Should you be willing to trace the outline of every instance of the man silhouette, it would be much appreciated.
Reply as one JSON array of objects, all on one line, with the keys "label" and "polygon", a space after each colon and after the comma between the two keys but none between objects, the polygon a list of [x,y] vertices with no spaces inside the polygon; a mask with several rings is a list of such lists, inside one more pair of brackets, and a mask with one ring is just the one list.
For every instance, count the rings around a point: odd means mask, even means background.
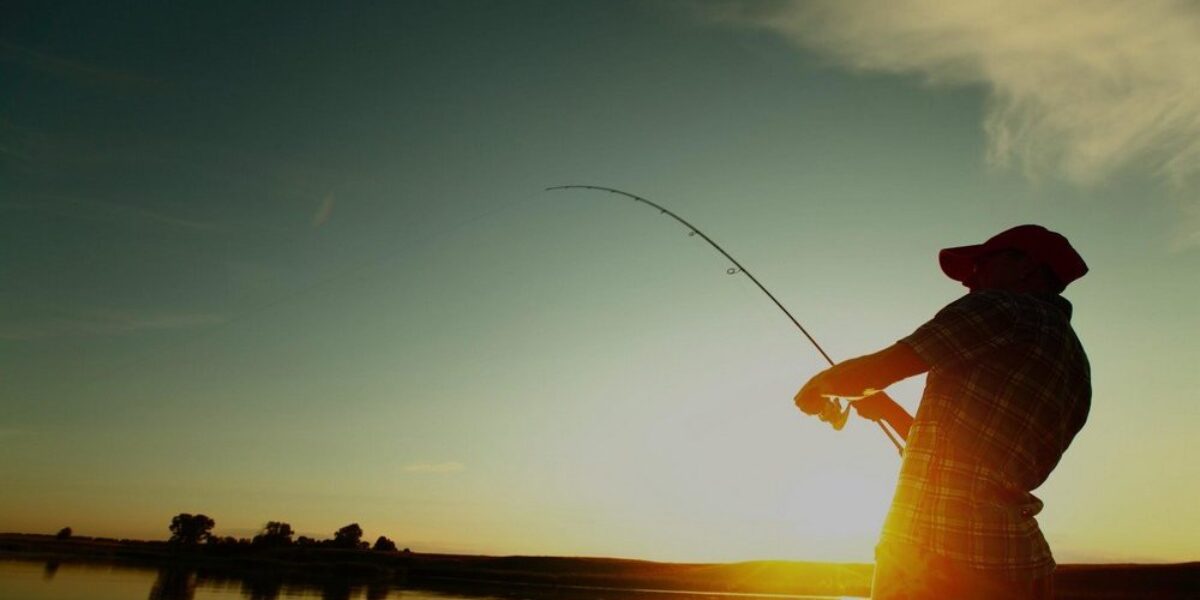
[{"label": "man silhouette", "polygon": [[[808,414],[821,414],[834,397],[863,398],[852,403],[861,417],[888,422],[907,442],[894,497],[878,544],[872,598],[882,600],[930,598],[1009,599],[1050,599],[1055,561],[1034,517],[1044,505],[1030,493],[1044,482],[1086,420],[1091,403],[1090,369],[1087,357],[1069,322],[1073,306],[1060,295],[1067,285],[1087,272],[1087,265],[1064,237],[1037,225],[1023,225],[1004,231],[981,244],[941,250],[938,260],[945,274],[967,286],[971,292],[946,306],[911,335],[878,352],[846,361],[817,374],[794,396],[797,407]],[[926,386],[915,419],[881,390],[900,380],[928,371]]]}]

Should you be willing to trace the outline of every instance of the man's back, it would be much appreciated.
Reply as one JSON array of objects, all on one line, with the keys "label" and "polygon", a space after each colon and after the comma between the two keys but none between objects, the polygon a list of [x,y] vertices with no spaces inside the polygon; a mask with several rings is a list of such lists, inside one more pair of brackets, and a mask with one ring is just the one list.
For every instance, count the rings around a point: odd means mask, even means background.
[{"label": "man's back", "polygon": [[910,433],[893,504],[883,530],[883,540],[916,546],[972,569],[985,570],[1005,579],[1026,580],[1050,574],[1054,561],[1034,517],[1043,506],[1030,492],[1043,483],[1087,418],[1091,391],[1088,360],[1070,325],[1071,304],[1056,294],[1028,294],[993,290],[971,293],[952,303],[902,341],[930,366],[925,392]]}]

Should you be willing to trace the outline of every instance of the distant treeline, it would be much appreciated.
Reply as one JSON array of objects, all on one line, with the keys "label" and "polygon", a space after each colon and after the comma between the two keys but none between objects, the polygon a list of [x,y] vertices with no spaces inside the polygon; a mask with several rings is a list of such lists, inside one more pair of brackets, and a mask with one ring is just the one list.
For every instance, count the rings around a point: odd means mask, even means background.
[{"label": "distant treeline", "polygon": [[[278,521],[270,521],[251,539],[212,535],[212,531],[216,524],[214,519],[203,514],[181,513],[172,518],[168,528],[171,533],[169,543],[178,546],[235,546],[278,547],[295,546],[369,550],[388,552],[397,552],[396,543],[384,536],[379,536],[373,545],[362,539],[363,529],[355,522],[335,530],[332,538],[319,540],[305,536],[294,537],[294,531],[289,523]],[[59,539],[70,539],[74,533],[70,527],[64,527],[54,536]],[[410,549],[404,548],[403,553],[409,553]]]}]

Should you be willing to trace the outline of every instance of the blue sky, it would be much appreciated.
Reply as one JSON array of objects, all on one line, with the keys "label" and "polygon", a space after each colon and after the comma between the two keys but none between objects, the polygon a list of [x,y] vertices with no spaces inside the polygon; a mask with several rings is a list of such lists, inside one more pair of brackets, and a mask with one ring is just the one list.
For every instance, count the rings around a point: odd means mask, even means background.
[{"label": "blue sky", "polygon": [[[1178,66],[1196,55],[1196,11],[1168,3],[1084,11],[1071,2],[1048,13],[1035,2],[941,10],[919,1],[888,9],[827,3],[447,2],[377,6],[217,7],[15,6],[0,22],[0,346],[0,474],[21,492],[0,498],[0,530],[51,531],[69,523],[81,534],[164,538],[172,514],[203,511],[234,534],[282,519],[304,533],[326,535],[350,521],[416,549],[501,553],[617,555],[672,560],[775,558],[867,561],[899,466],[885,438],[867,422],[836,432],[795,412],[790,396],[821,365],[820,358],[770,302],[698,239],[648,208],[595,192],[542,192],[549,185],[580,183],[618,187],[670,206],[728,248],[791,309],[836,359],[873,351],[906,334],[963,291],[936,270],[938,248],[978,242],[1013,224],[1037,222],[1068,235],[1093,269],[1066,294],[1076,305],[1075,325],[1092,358],[1096,390],[1090,422],[1040,495],[1048,503],[1042,525],[1061,560],[1195,560],[1196,462],[1180,461],[1197,420],[1196,272],[1197,80]],[[894,395],[912,409],[919,398],[920,380],[899,385]]]}]

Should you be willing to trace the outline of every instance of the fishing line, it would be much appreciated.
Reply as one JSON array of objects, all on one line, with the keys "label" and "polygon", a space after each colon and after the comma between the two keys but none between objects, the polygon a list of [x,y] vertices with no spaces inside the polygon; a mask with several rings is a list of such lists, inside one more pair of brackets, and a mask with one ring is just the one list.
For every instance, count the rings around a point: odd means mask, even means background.
[{"label": "fishing line", "polygon": [[[587,185],[561,185],[546,188],[547,191],[580,189],[602,191],[623,196],[650,206],[669,216],[688,228],[690,236],[699,236],[731,262],[734,266],[727,269],[727,274],[734,275],[741,273],[751,280],[789,319],[811,343],[831,367],[836,364],[814,338],[774,295],[738,261],[708,236],[689,222],[670,210],[645,198],[610,187]],[[821,419],[830,423],[837,429],[841,429],[850,409],[849,403],[845,409],[845,413],[841,411],[840,403],[835,402],[834,413],[822,412]],[[891,430],[881,421],[875,421],[900,453],[903,454],[903,447]]]}]

